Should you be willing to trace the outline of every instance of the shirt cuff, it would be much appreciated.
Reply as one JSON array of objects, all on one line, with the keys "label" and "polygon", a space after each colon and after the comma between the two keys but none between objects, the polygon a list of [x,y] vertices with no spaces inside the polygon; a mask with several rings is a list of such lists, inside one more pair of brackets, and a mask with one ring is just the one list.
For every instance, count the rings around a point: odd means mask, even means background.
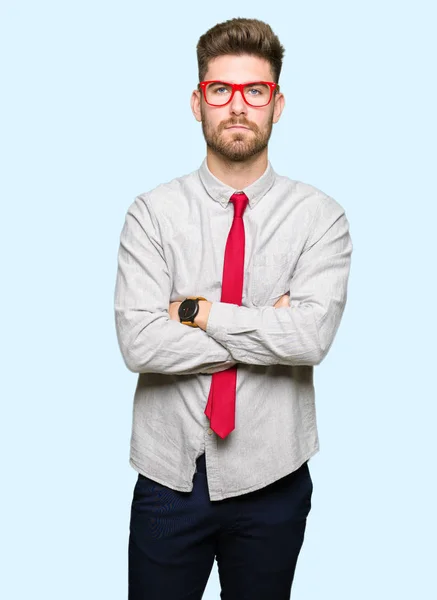
[{"label": "shirt cuff", "polygon": [[239,307],[238,305],[234,304],[219,302],[213,302],[211,306],[206,329],[206,333],[212,337],[218,342],[225,341],[227,333],[235,319],[236,311]]}]

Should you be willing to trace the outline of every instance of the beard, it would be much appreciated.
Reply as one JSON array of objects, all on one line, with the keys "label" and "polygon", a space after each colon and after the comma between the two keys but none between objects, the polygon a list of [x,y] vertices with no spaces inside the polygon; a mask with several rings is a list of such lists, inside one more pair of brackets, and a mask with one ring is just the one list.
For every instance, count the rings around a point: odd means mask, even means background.
[{"label": "beard", "polygon": [[[271,135],[273,122],[273,112],[270,117],[265,129],[261,130],[256,123],[248,121],[244,118],[234,118],[221,122],[215,131],[211,123],[207,120],[203,111],[201,109],[202,119],[202,130],[207,146],[213,151],[228,160],[234,162],[242,162],[262,152],[267,146]],[[224,129],[232,125],[241,125],[249,128],[252,133],[247,132],[241,133],[237,131],[231,133],[230,139],[225,139]]]}]

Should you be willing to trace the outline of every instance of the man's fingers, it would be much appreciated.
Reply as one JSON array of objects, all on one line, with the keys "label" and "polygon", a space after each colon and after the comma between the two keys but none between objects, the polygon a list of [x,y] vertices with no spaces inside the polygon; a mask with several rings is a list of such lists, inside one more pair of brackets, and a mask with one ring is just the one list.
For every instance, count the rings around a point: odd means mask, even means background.
[{"label": "man's fingers", "polygon": [[275,308],[288,307],[290,306],[290,298],[288,294],[283,294],[285,295],[281,296],[275,304],[274,306]]}]

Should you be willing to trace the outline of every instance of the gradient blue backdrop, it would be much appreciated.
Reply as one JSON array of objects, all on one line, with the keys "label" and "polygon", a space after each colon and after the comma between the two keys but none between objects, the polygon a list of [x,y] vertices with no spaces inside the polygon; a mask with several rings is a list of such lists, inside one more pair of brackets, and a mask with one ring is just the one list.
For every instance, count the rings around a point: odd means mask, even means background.
[{"label": "gradient blue backdrop", "polygon": [[[343,205],[350,221],[354,250],[347,308],[334,346],[315,374],[321,451],[310,463],[314,484],[313,506],[295,578],[293,600],[403,600],[436,598],[435,435],[436,408],[435,359],[436,80],[435,3],[422,1],[242,1],[150,3],[143,1],[2,1],[0,9],[1,102],[1,203],[2,313],[1,524],[2,570],[0,596],[6,599],[85,600],[126,598],[128,521],[135,474],[128,464],[132,403],[136,377],[124,367],[115,336],[113,301],[118,244],[126,210],[137,194],[198,168],[206,152],[200,126],[191,115],[188,98],[197,81],[195,46],[200,35],[215,23],[237,16],[260,18],[269,22],[287,50],[280,83],[288,104],[273,132],[269,156],[277,172],[319,187]],[[218,575],[214,566],[204,599],[219,598]]]}]

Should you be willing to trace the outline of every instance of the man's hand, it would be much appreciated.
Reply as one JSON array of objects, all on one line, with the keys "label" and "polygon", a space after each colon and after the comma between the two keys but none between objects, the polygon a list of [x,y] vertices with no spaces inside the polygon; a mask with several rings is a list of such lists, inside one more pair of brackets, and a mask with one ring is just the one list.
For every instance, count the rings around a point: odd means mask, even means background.
[{"label": "man's hand", "polygon": [[284,294],[284,295],[280,297],[274,305],[275,308],[290,307],[290,298],[289,294]]}]

